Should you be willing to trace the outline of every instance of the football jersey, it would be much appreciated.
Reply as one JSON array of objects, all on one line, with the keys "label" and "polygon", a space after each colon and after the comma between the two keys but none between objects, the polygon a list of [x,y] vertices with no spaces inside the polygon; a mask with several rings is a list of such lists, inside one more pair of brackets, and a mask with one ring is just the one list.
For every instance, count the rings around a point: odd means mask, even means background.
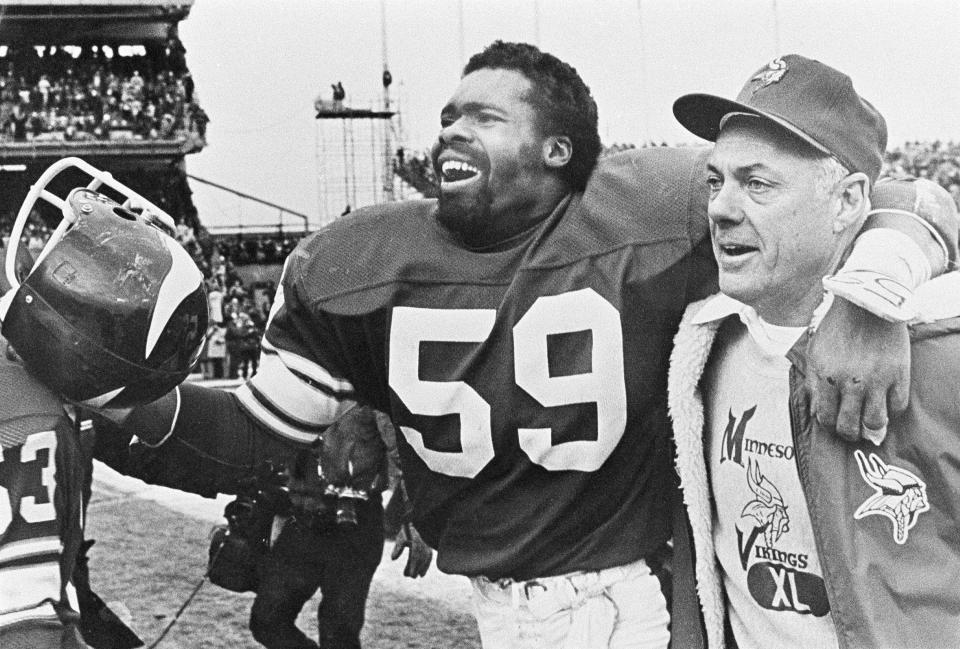
[{"label": "football jersey", "polygon": [[445,572],[522,579],[623,565],[649,554],[670,538],[669,509],[676,487],[665,401],[667,360],[684,305],[717,289],[706,224],[705,150],[663,148],[632,151],[601,159],[585,191],[568,196],[538,227],[500,251],[476,252],[457,245],[436,221],[436,201],[409,201],[360,210],[310,237],[289,257],[265,337],[259,373],[237,392],[241,403],[266,426],[292,439],[308,442],[357,399],[390,413],[400,432],[399,452],[418,530],[438,552],[438,567]]},{"label": "football jersey", "polygon": [[82,537],[82,496],[84,468],[79,439],[59,399],[25,372],[22,366],[6,358],[7,342],[0,339],[0,518],[0,647],[19,647],[50,648],[85,647],[78,632],[79,608],[75,590],[70,580]]}]

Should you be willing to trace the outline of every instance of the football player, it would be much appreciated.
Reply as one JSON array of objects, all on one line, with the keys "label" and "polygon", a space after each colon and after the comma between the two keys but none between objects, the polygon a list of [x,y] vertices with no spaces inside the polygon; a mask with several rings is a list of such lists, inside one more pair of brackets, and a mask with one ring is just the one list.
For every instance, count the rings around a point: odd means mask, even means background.
[{"label": "football player", "polygon": [[83,540],[82,492],[85,465],[79,437],[61,399],[27,373],[12,353],[5,340],[0,339],[4,352],[0,357],[0,516],[0,642],[4,646],[57,648],[86,646],[79,635],[80,609],[71,574]]},{"label": "football player", "polygon": [[[169,216],[108,176],[77,159],[66,159],[53,166],[33,189],[16,220],[7,252],[6,292],[0,303],[4,339],[0,337],[0,648],[77,649],[109,636],[111,647],[141,646],[142,642],[123,625],[105,630],[97,596],[89,592],[85,568],[83,528],[91,459],[89,439],[80,435],[80,417],[74,403],[101,405],[107,400],[127,406],[156,399],[186,377],[202,346],[206,321],[206,301],[200,272],[183,249],[154,223],[173,223]],[[22,284],[16,271],[21,231],[40,193],[61,210],[65,217],[35,261],[28,262]],[[61,172],[76,168],[94,177],[88,187],[76,189],[64,200],[41,188]],[[148,217],[130,210],[96,190],[104,183],[149,208]]]},{"label": "football player", "polygon": [[[574,68],[530,45],[497,42],[468,61],[459,86],[442,110],[433,160],[441,184],[439,199],[398,202],[360,210],[310,237],[288,258],[265,335],[260,372],[233,395],[185,384],[149,406],[134,409],[121,428],[151,450],[136,469],[150,481],[193,490],[216,490],[227,466],[249,466],[281,438],[307,443],[358,400],[390,414],[401,432],[399,452],[417,529],[438,554],[439,569],[472,578],[480,635],[485,647],[664,647],[669,642],[669,610],[658,577],[668,546],[677,488],[665,398],[667,358],[685,304],[716,291],[716,268],[707,234],[705,150],[660,148],[633,151],[600,159],[596,105]],[[838,299],[833,320],[826,321],[818,336],[835,336],[830,355],[856,388],[851,399],[823,396],[824,411],[859,424],[866,381],[882,384],[864,416],[885,411],[887,387],[906,364],[889,350],[906,350],[904,326],[877,325],[878,341],[858,345],[848,333],[871,317]],[[902,389],[893,392],[892,407],[902,407]]]}]

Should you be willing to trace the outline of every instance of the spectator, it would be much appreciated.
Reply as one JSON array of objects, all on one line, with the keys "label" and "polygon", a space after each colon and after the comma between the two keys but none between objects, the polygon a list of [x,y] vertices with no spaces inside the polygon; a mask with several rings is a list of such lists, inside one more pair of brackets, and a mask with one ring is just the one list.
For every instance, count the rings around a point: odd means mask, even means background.
[{"label": "spectator", "polygon": [[227,297],[232,300],[235,299],[242,302],[247,296],[247,292],[239,278],[235,278],[230,281],[227,293]]},{"label": "spectator", "polygon": [[223,309],[223,313],[225,322],[229,323],[240,310],[240,301],[237,297],[232,297],[227,296],[228,298],[225,303]]},{"label": "spectator", "polygon": [[207,340],[201,360],[201,370],[204,379],[219,379],[224,378],[224,362],[226,358],[226,329],[219,323],[211,323],[207,331]]},{"label": "spectator", "polygon": [[211,323],[222,325],[224,318],[224,307],[223,305],[224,295],[220,287],[220,283],[216,279],[212,279],[207,282],[207,295],[209,310],[209,319]]},{"label": "spectator", "polygon": [[336,84],[332,84],[331,86],[333,90],[333,103],[335,111],[340,111],[344,109],[345,91],[341,82],[339,80]]},{"label": "spectator", "polygon": [[225,336],[229,361],[229,378],[233,379],[241,377],[245,379],[256,373],[260,338],[261,333],[256,327],[249,315],[243,310],[238,308],[237,311],[231,311],[231,316],[226,328]]},{"label": "spectator", "polygon": [[42,75],[37,83],[37,89],[40,95],[42,103],[42,107],[45,108],[48,106],[50,96],[51,84],[46,74]]}]

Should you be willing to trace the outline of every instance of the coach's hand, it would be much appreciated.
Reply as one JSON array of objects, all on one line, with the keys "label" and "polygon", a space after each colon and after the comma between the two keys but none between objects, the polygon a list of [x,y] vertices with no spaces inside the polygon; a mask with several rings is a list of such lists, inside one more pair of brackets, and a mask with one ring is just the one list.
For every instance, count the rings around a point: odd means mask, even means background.
[{"label": "coach's hand", "polygon": [[423,540],[413,525],[409,523],[403,523],[396,537],[394,548],[391,555],[392,560],[398,559],[402,554],[405,547],[410,549],[404,572],[405,576],[415,578],[424,576],[430,567],[433,553],[431,549]]},{"label": "coach's hand", "polygon": [[886,321],[838,297],[808,343],[806,381],[811,413],[827,430],[834,430],[847,441],[866,439],[878,445],[885,437],[889,416],[901,412],[908,404],[910,379],[910,358],[909,335],[905,324]]}]

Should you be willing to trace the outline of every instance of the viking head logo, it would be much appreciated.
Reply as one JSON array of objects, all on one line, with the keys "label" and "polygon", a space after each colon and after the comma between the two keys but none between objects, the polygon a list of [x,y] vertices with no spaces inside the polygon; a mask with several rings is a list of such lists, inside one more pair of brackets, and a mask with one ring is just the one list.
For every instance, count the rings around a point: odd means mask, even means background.
[{"label": "viking head logo", "polygon": [[854,514],[856,520],[872,514],[884,516],[890,519],[894,525],[894,540],[901,545],[907,541],[909,530],[915,525],[920,513],[930,510],[926,492],[926,485],[916,475],[902,468],[887,465],[875,454],[871,453],[869,459],[859,449],[854,452],[863,479],[875,490],[875,494],[860,505]]},{"label": "viking head logo", "polygon": [[788,67],[786,62],[782,58],[778,57],[769,63],[766,67],[749,80],[758,82],[755,86],[752,91],[754,93],[774,83],[779,82],[788,71]]},{"label": "viking head logo", "polygon": [[787,508],[779,491],[760,471],[758,463],[748,458],[747,475],[747,482],[752,492],[756,495],[756,499],[748,502],[741,513],[743,517],[749,516],[757,520],[757,526],[763,528],[766,547],[773,547],[780,537],[789,530],[789,517],[787,513]]}]

